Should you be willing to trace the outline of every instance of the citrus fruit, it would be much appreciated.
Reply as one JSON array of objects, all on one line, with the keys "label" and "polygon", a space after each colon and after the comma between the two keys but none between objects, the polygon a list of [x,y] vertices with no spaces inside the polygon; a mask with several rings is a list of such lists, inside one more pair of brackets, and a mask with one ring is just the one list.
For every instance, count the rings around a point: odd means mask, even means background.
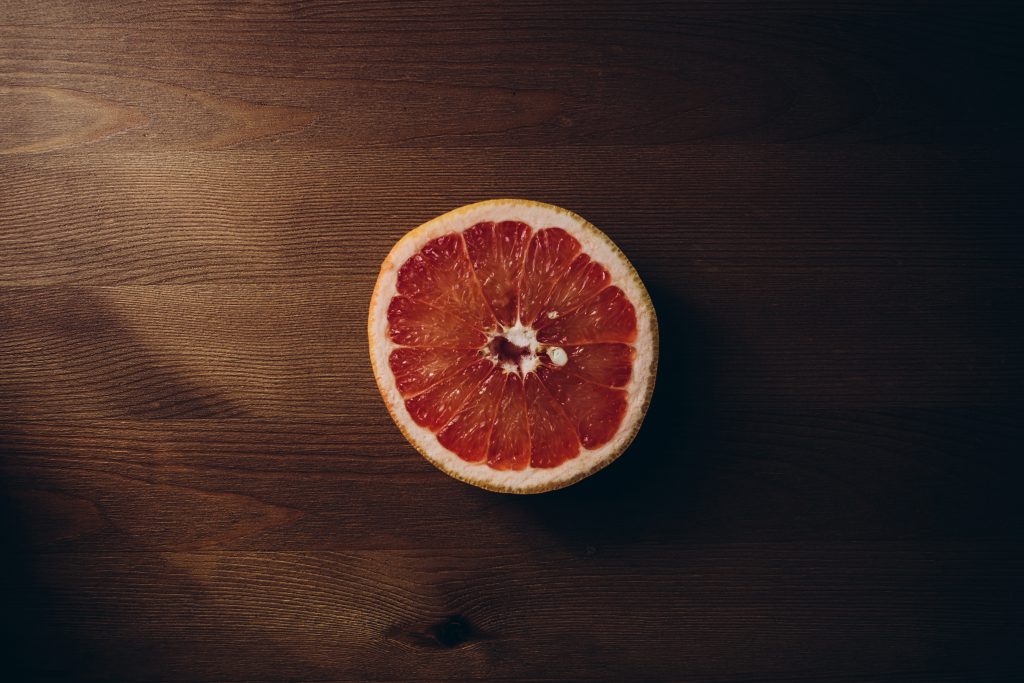
[{"label": "citrus fruit", "polygon": [[606,466],[627,447],[639,428],[654,386],[658,344],[656,316],[646,289],[626,257],[606,235],[577,215],[559,207],[526,200],[502,199],[468,205],[440,216],[409,232],[395,244],[382,266],[371,300],[368,324],[371,361],[380,392],[393,419],[406,437],[429,461],[453,477],[491,491],[534,493],[564,487]]}]

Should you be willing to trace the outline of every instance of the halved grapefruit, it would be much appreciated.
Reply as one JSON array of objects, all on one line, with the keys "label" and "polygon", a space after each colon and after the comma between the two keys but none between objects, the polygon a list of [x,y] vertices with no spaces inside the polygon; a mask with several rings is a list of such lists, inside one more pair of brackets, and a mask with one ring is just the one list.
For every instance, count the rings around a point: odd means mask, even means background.
[{"label": "halved grapefruit", "polygon": [[594,473],[618,457],[633,439],[643,419],[654,386],[658,347],[656,316],[647,291],[627,258],[607,236],[576,214],[558,207],[526,200],[502,199],[468,205],[440,216],[409,232],[395,244],[382,266],[371,300],[368,325],[371,362],[382,397],[399,429],[425,458],[452,477],[495,492],[535,493],[564,487]]}]

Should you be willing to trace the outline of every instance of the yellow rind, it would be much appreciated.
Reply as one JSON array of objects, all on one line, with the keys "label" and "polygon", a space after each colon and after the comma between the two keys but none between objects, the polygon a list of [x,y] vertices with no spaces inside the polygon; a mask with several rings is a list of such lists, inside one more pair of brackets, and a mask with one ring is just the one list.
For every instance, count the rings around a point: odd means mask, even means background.
[{"label": "yellow rind", "polygon": [[[406,439],[428,462],[453,478],[486,490],[502,493],[529,494],[541,493],[567,487],[599,471],[620,457],[634,440],[643,422],[654,390],[659,357],[659,331],[656,312],[646,287],[630,261],[617,245],[601,230],[577,214],[558,206],[525,199],[504,198],[483,201],[463,206],[436,217],[407,233],[392,248],[382,265],[371,297],[367,328],[372,370],[383,400],[393,421]],[[509,205],[519,206],[537,206],[566,215],[603,242],[621,258],[644,300],[633,304],[646,306],[650,315],[652,346],[652,358],[648,369],[649,379],[640,411],[621,447],[589,468],[568,479],[530,487],[496,487],[486,480],[477,480],[449,470],[429,454],[404,427],[381,382],[382,369],[378,367],[373,351],[375,346],[373,313],[379,296],[380,274],[396,268],[393,257],[407,241],[414,240],[436,223],[449,220],[478,207]]]}]

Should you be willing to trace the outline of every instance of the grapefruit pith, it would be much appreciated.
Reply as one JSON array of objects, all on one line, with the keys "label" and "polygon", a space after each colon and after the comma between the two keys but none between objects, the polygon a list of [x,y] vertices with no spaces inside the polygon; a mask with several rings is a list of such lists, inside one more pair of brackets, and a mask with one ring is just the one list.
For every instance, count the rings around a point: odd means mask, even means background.
[{"label": "grapefruit pith", "polygon": [[442,215],[409,232],[397,242],[383,263],[371,301],[368,324],[371,363],[381,394],[394,421],[413,446],[434,465],[457,479],[497,492],[535,493],[567,486],[613,462],[631,442],[641,424],[654,386],[658,351],[657,320],[648,293],[632,265],[608,237],[578,215],[555,206],[526,200],[502,199],[471,204]]}]

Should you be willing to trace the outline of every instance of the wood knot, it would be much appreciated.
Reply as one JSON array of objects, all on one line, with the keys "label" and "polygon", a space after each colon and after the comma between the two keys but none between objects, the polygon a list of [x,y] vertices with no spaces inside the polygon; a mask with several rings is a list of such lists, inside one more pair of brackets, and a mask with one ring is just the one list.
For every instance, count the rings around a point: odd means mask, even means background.
[{"label": "wood knot", "polygon": [[440,649],[454,649],[467,643],[489,639],[491,637],[473,625],[465,616],[455,614],[447,616],[435,623],[426,626],[414,627],[416,626],[396,627],[390,629],[387,635],[392,640],[419,648]]},{"label": "wood knot", "polygon": [[467,619],[459,615],[451,615],[430,627],[427,632],[443,648],[453,648],[471,639],[474,633],[474,629]]}]

